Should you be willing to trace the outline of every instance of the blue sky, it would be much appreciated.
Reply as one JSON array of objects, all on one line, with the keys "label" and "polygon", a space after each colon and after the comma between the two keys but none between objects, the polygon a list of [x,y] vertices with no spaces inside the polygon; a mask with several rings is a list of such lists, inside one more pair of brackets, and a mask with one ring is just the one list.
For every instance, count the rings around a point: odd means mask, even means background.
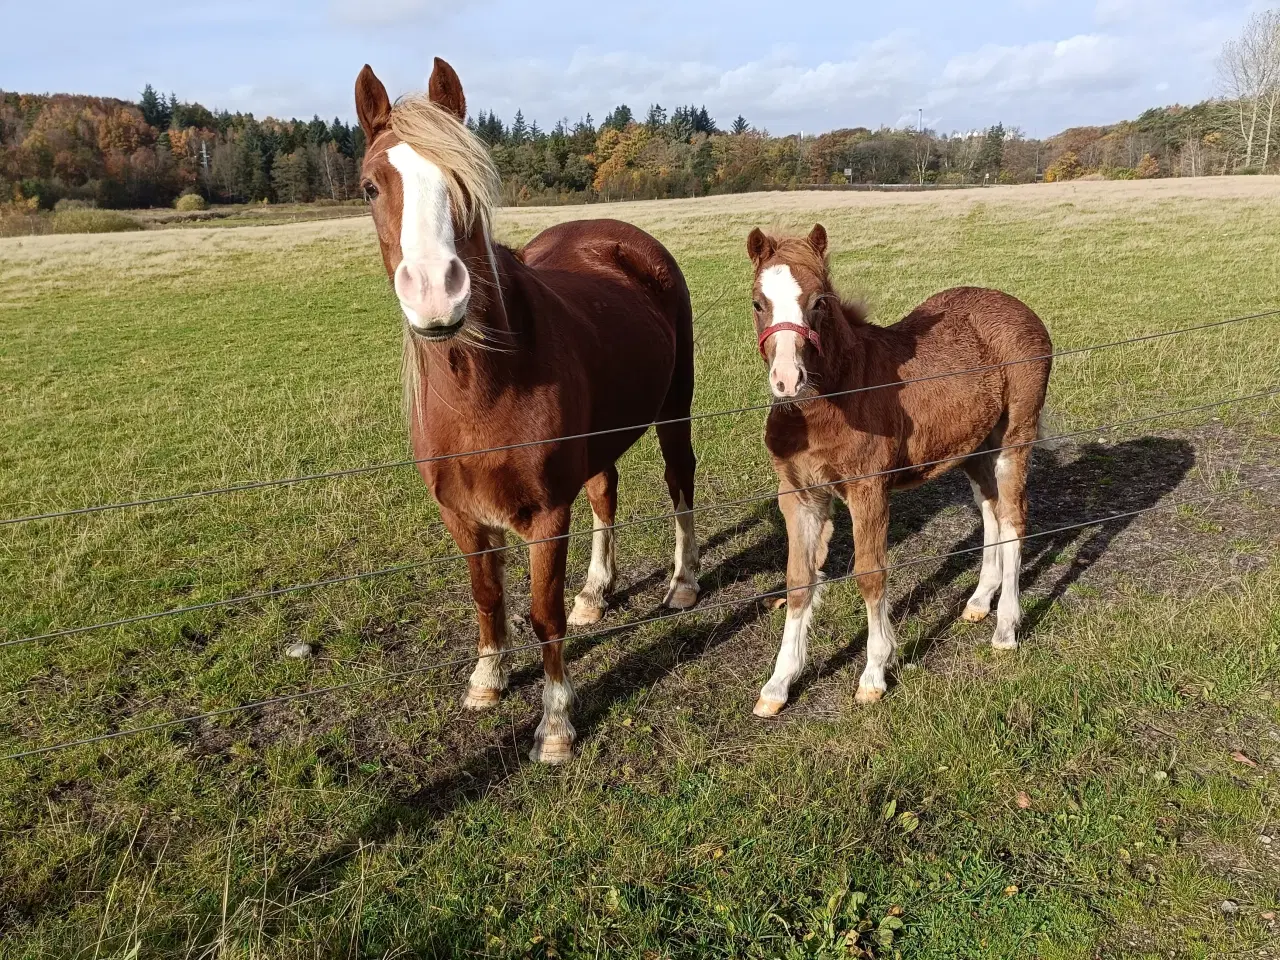
[{"label": "blue sky", "polygon": [[703,103],[723,126],[737,114],[775,133],[859,125],[914,125],[920,107],[929,126],[944,131],[977,129],[998,121],[1043,136],[1069,125],[1114,122],[1156,104],[1197,101],[1213,93],[1215,56],[1260,0],[1002,0],[981,4],[920,0],[913,3],[811,2],[807,0],[668,0],[608,4],[593,0],[287,0],[128,3],[99,0],[4,1],[0,21],[28,42],[7,45],[0,67],[0,88],[30,92],[96,93],[134,99],[145,82],[211,106],[277,116],[353,117],[351,86],[362,63],[370,62],[394,95],[424,87],[433,55],[444,56],[458,69],[472,109],[493,108],[508,121],[518,107],[544,126],[591,112],[597,120],[620,101],[641,113],[651,104]]}]

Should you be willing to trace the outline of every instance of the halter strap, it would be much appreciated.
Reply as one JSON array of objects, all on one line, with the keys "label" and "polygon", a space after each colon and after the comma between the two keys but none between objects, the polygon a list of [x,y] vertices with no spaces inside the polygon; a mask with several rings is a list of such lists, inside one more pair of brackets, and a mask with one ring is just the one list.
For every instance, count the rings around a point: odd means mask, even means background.
[{"label": "halter strap", "polygon": [[820,354],[822,353],[820,338],[818,331],[810,326],[788,322],[779,322],[766,327],[759,337],[758,344],[761,356],[767,358],[765,352],[765,344],[774,334],[785,331],[797,333],[804,339],[811,343],[816,351]]}]

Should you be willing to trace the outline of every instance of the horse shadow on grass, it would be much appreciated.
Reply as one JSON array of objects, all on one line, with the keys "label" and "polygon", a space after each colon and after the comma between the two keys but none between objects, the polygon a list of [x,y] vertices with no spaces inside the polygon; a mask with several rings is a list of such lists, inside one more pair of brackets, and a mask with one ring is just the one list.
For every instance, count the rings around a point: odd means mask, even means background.
[{"label": "horse shadow on grass", "polygon": [[[1033,458],[1028,484],[1030,505],[1029,536],[1023,542],[1021,580],[1023,611],[1019,639],[1033,638],[1037,627],[1056,602],[1104,556],[1115,539],[1136,521],[1135,511],[1146,511],[1181,486],[1195,462],[1195,449],[1188,441],[1147,436],[1113,445],[1090,443],[1076,447],[1069,461],[1056,450],[1038,450]],[[940,601],[942,609],[920,633],[921,639],[900,651],[903,662],[923,658],[959,619],[973,586],[957,587],[980,567],[982,532],[976,516],[972,529],[941,553],[950,554],[932,574],[910,588],[894,605],[892,618],[899,622]],[[920,509],[919,498],[946,498],[945,506],[972,502],[964,477],[953,471],[932,484],[895,497],[892,510],[895,523],[901,514]],[[822,664],[821,675],[848,668],[865,649],[866,628]],[[809,669],[793,687],[792,700],[801,696],[819,673]],[[926,508],[930,516],[942,509],[935,504]],[[890,583],[903,572],[890,571]],[[828,573],[840,573],[828,561]],[[987,622],[994,628],[994,610]]]},{"label": "horse shadow on grass", "polygon": [[[1091,444],[1080,447],[1069,462],[1053,451],[1037,451],[1030,482],[1033,532],[1151,507],[1181,484],[1194,462],[1194,448],[1187,442],[1145,437],[1112,446]],[[520,767],[539,718],[533,710],[524,724],[492,733],[488,742],[411,792],[390,800],[326,853],[279,872],[265,893],[269,900],[281,900],[329,888],[342,873],[346,861],[360,850],[386,842],[399,833],[427,833],[456,807],[487,794]],[[658,683],[681,663],[706,655],[769,615],[766,605],[749,601],[695,617],[677,618],[596,678],[580,686],[573,717],[580,741],[591,736],[615,704],[641,689]],[[1119,517],[1105,523],[1031,538],[1024,543],[1022,584],[1036,593],[1026,597],[1022,635],[1029,638],[1047,611],[1106,551],[1135,518]],[[761,503],[704,540],[704,554],[746,540],[702,575],[704,606],[719,602],[719,595],[743,595],[742,585],[771,572],[782,588],[787,544],[784,523],[774,501]],[[974,510],[971,531],[944,551],[970,550],[948,558],[895,604],[894,619],[910,616],[943,598],[944,611],[907,655],[919,658],[958,617],[968,595],[956,582],[979,566],[980,523]],[[949,507],[973,504],[964,478],[951,473],[938,481],[894,496],[891,538],[898,542],[911,538]],[[826,568],[831,577],[843,573],[852,562],[852,540],[847,511],[839,509]],[[626,602],[652,591],[657,598],[668,574],[661,568],[629,585],[615,600]],[[824,675],[847,667],[865,648],[865,630],[820,667]],[[569,638],[569,654],[575,662],[609,638],[626,632],[618,629],[603,636]],[[540,680],[541,664],[530,664],[512,674],[514,687]],[[792,691],[797,699],[818,672],[812,665]],[[637,622],[662,613],[656,602],[652,609],[627,611]],[[743,710],[748,710],[755,690],[743,691]],[[1074,558],[1064,566],[1058,560],[1074,546]],[[1041,579],[1054,577],[1046,590],[1039,589]],[[762,680],[771,663],[760,663]]]}]

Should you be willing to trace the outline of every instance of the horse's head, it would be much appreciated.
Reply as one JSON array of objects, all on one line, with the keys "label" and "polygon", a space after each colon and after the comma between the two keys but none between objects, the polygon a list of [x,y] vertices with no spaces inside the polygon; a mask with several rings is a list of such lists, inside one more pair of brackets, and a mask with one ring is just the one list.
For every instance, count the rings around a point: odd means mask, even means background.
[{"label": "horse's head", "polygon": [[436,57],[427,95],[404,98],[392,106],[384,86],[367,64],[358,75],[355,87],[356,112],[368,142],[361,172],[362,186],[370,202],[384,263],[412,333],[427,339],[445,341],[463,329],[476,288],[472,272],[490,261],[489,218],[496,194],[497,176],[485,146],[465,127],[466,101],[457,75],[448,63]]},{"label": "horse's head", "polygon": [[747,249],[755,268],[753,303],[755,329],[759,349],[769,368],[769,385],[774,397],[783,400],[793,400],[812,388],[819,372],[822,352],[823,318],[827,315],[826,302],[831,293],[825,259],[828,235],[820,223],[804,238],[774,238],[755,228],[747,239]]}]

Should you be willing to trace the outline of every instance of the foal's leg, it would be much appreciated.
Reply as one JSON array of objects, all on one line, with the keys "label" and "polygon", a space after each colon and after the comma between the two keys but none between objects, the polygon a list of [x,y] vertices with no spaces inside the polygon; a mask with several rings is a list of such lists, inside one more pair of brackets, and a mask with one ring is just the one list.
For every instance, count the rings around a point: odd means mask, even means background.
[{"label": "foal's leg", "polygon": [[989,614],[992,600],[1002,581],[1002,548],[995,545],[1001,540],[997,512],[998,488],[994,470],[995,458],[994,454],[977,454],[965,462],[964,469],[969,479],[975,502],[980,510],[983,524],[984,544],[979,582],[962,615],[965,621],[979,622]]},{"label": "foal's leg", "polygon": [[[993,647],[1000,649],[1015,649],[1018,645],[1016,632],[1021,620],[1019,581],[1021,562],[1021,540],[1026,534],[1027,504],[1026,483],[1031,453],[1030,446],[1022,446],[1015,449],[1003,449],[996,460],[995,473],[999,494],[997,509],[1002,569],[1002,583],[997,613],[997,626],[992,641]],[[1010,442],[1020,442],[1010,437]]]},{"label": "foal's leg", "polygon": [[479,628],[478,657],[463,704],[469,710],[482,710],[495,706],[508,683],[505,649],[508,640],[504,590],[505,565],[505,533],[499,529],[484,527],[442,509],[442,517],[461,551],[469,555],[468,563]]},{"label": "foal's leg", "polygon": [[833,526],[830,516],[831,493],[825,489],[793,494],[791,485],[784,482],[779,489],[779,504],[784,516],[788,533],[787,594],[787,614],[782,641],[772,676],[762,689],[753,711],[757,717],[774,717],[787,702],[790,685],[804,669],[807,653],[807,638],[819,591],[818,584]]},{"label": "foal's leg", "polygon": [[542,650],[545,678],[543,698],[544,712],[536,732],[530,758],[535,761],[556,764],[572,759],[572,745],[576,734],[569,717],[569,709],[574,699],[574,692],[563,658],[563,638],[565,631],[564,587],[568,546],[566,537],[570,524],[570,509],[565,508],[541,514],[530,527],[530,541],[558,538],[530,546],[531,583],[532,589],[531,621]]},{"label": "foal's leg", "polygon": [[577,597],[567,623],[574,625],[588,625],[600,620],[607,608],[607,597],[613,589],[616,575],[616,534],[612,528],[616,514],[618,473],[615,465],[588,480],[585,489],[593,512],[593,531],[591,559],[586,581],[581,593]]},{"label": "foal's leg", "polygon": [[666,465],[665,478],[676,514],[675,521],[675,551],[674,570],[664,604],[675,609],[688,609],[696,603],[699,593],[698,575],[700,568],[699,554],[694,525],[693,503],[696,460],[692,447],[690,423],[686,420],[657,426],[656,431]]},{"label": "foal's leg", "polygon": [[873,703],[879,701],[887,689],[886,671],[893,665],[896,655],[896,640],[890,620],[888,599],[885,592],[889,509],[888,491],[879,486],[851,490],[848,501],[852,519],[855,545],[855,561],[854,570],[866,606],[868,626],[867,661],[855,698],[858,703]]}]

